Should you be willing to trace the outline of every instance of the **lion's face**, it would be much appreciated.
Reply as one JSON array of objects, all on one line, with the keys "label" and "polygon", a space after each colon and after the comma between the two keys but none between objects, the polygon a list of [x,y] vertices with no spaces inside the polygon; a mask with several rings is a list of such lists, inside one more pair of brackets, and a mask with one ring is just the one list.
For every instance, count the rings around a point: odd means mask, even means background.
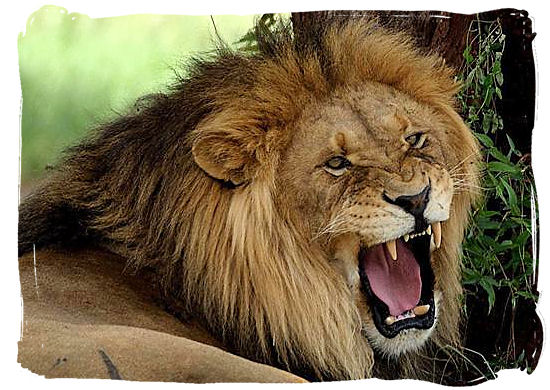
[{"label": "lion's face", "polygon": [[437,267],[433,267],[432,251],[438,251],[443,239],[441,225],[448,221],[453,197],[453,183],[445,154],[447,145],[445,124],[435,110],[387,86],[371,83],[360,90],[336,92],[329,100],[306,108],[289,147],[281,163],[279,180],[287,201],[303,219],[308,221],[314,235],[311,239],[317,241],[326,252],[331,265],[341,276],[352,292],[353,298],[361,316],[362,328],[371,345],[382,354],[395,355],[420,348],[430,336],[435,326],[439,295]]},{"label": "lion's face", "polygon": [[[452,106],[458,87],[451,71],[439,58],[418,53],[404,35],[388,33],[371,23],[356,21],[327,30],[322,46],[300,51],[290,39],[278,41],[277,56],[239,62],[239,67],[249,67],[250,76],[224,77],[222,82],[231,84],[212,97],[212,112],[197,125],[189,139],[194,162],[200,170],[179,188],[190,188],[187,215],[194,215],[190,245],[186,246],[186,285],[194,292],[210,288],[200,295],[200,309],[207,311],[206,317],[225,330],[230,323],[234,341],[243,352],[271,362],[273,355],[287,367],[307,368],[320,378],[359,378],[386,371],[388,377],[418,377],[423,358],[433,350],[458,344],[460,308],[460,246],[468,221],[469,212],[477,194],[479,149],[474,137]],[[392,373],[376,355],[397,356],[403,373]],[[201,193],[196,185],[201,179],[205,183]],[[410,354],[424,345],[427,349]]]}]

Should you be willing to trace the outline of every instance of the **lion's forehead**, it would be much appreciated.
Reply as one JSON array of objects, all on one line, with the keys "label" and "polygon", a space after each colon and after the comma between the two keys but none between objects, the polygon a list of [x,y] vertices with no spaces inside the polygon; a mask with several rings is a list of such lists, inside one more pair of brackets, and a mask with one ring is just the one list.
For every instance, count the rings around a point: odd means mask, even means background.
[{"label": "lion's forehead", "polygon": [[[402,123],[398,121],[392,121],[393,116],[398,115],[409,123],[410,127],[423,131],[432,130],[432,135],[442,139],[446,134],[439,130],[443,127],[440,116],[432,107],[421,103],[402,93],[393,90],[389,87],[368,83],[363,89],[343,92],[338,93],[324,101],[311,103],[305,107],[294,136],[295,143],[306,146],[308,150],[321,149],[330,145],[331,138],[338,133],[343,133],[346,137],[347,148],[351,151],[360,151],[366,154],[377,155],[380,147],[399,147],[403,130]],[[379,158],[384,156],[375,156]]]}]

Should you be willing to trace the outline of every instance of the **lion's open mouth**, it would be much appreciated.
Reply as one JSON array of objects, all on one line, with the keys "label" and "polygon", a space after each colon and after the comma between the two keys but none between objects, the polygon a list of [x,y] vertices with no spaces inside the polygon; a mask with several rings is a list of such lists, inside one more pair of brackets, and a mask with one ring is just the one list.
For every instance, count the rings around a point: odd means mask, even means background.
[{"label": "lion's open mouth", "polygon": [[428,329],[432,327],[435,319],[434,289],[434,274],[431,267],[430,258],[430,245],[433,238],[437,247],[441,241],[441,223],[437,223],[424,230],[415,232],[391,241],[366,248],[362,248],[359,255],[359,272],[361,279],[361,284],[371,308],[375,326],[382,335],[388,338],[393,338],[402,330],[411,328]]}]

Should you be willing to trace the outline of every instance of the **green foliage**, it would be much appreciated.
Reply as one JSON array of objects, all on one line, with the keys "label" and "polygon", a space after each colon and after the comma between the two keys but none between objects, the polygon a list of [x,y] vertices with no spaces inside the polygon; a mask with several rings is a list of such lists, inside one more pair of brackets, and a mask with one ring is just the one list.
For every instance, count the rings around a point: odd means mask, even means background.
[{"label": "green foliage", "polygon": [[253,24],[255,16],[207,16],[136,15],[102,18],[93,18],[77,13],[71,13],[60,7],[46,6],[30,15],[25,31],[18,37],[19,65],[23,100],[21,125],[22,129],[21,180],[23,186],[43,175],[45,166],[56,164],[62,150],[74,144],[85,134],[98,124],[128,110],[139,96],[165,91],[175,77],[174,70],[190,56],[213,49],[216,36],[220,36],[224,41],[232,43],[239,39]]},{"label": "green foliage", "polygon": [[255,28],[263,30],[271,30],[275,28],[277,24],[281,19],[281,16],[278,14],[269,13],[261,15],[257,22],[256,27],[251,29],[240,39],[236,43],[240,50],[251,52],[258,52],[258,46],[257,42],[255,38]]},{"label": "green foliage", "polygon": [[533,180],[528,155],[518,151],[513,141],[503,130],[503,122],[497,111],[498,100],[502,99],[501,89],[503,82],[501,62],[505,39],[498,20],[490,23],[477,20],[470,28],[467,46],[464,52],[465,65],[461,72],[462,89],[459,100],[465,120],[478,139],[482,148],[484,174],[482,183],[483,203],[474,211],[472,224],[464,244],[464,259],[463,284],[476,294],[479,288],[487,294],[489,312],[495,304],[495,289],[508,288],[511,293],[511,301],[514,306],[520,297],[535,300],[537,295],[532,291],[533,279],[532,235],[531,216],[536,213]]}]

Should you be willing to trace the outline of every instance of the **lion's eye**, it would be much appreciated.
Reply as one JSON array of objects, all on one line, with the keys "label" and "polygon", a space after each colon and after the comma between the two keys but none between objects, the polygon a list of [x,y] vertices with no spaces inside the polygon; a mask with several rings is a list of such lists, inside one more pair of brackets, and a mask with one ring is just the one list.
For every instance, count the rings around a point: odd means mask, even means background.
[{"label": "lion's eye", "polygon": [[410,144],[412,146],[411,147],[419,149],[420,147],[421,149],[424,144],[426,139],[426,135],[423,133],[419,132],[408,136],[405,138],[406,142]]},{"label": "lion's eye", "polygon": [[351,164],[349,160],[342,156],[335,156],[326,161],[324,167],[326,171],[333,175],[338,176],[342,175]]}]

